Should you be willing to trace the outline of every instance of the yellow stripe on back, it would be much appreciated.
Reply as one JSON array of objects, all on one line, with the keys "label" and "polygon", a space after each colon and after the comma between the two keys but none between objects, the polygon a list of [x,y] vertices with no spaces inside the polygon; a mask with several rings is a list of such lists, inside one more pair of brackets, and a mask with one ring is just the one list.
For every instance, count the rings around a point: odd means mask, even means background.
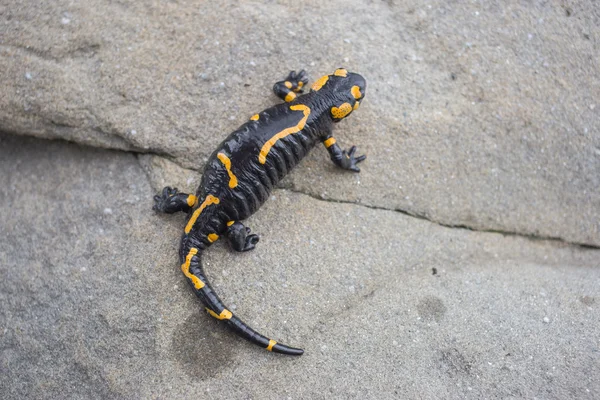
[{"label": "yellow stripe on back", "polygon": [[200,206],[200,207],[195,210],[192,216],[188,222],[184,230],[187,235],[191,230],[197,219],[205,208],[210,205],[215,204],[219,204],[220,200],[212,195],[208,195],[204,201]]},{"label": "yellow stripe on back", "polygon": [[266,158],[272,147],[279,140],[291,134],[297,133],[303,129],[311,112],[310,108],[305,105],[299,104],[290,106],[290,109],[294,111],[303,111],[304,116],[296,125],[285,129],[276,134],[264,144],[261,150],[258,158],[261,164],[265,164]]},{"label": "yellow stripe on back", "polygon": [[190,273],[189,270],[192,258],[197,254],[198,250],[197,248],[191,248],[188,254],[184,263],[181,267],[182,271],[187,278],[191,280],[195,288],[199,290],[203,288],[206,285],[198,277]]},{"label": "yellow stripe on back", "polygon": [[231,169],[231,160],[223,153],[218,153],[217,156],[219,160],[223,163],[226,169],[229,176],[229,186],[232,190],[234,188],[238,185],[238,181],[237,178],[233,173]]}]

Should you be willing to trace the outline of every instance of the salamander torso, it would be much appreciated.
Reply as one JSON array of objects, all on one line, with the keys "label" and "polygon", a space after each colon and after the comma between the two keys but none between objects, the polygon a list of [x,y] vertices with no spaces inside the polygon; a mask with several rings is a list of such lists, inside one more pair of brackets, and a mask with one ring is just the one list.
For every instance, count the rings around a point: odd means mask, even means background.
[{"label": "salamander torso", "polygon": [[347,152],[340,149],[331,133],[333,124],[345,118],[357,108],[365,94],[366,82],[361,76],[339,68],[333,74],[324,76],[313,84],[310,93],[298,95],[307,81],[304,70],[297,74],[292,71],[285,80],[275,84],[273,92],[286,101],[254,115],[244,124],[225,139],[212,154],[206,163],[201,183],[195,195],[182,193],[169,187],[164,188],[161,195],[155,196],[155,210],[170,213],[181,211],[189,213],[180,248],[181,267],[190,284],[204,304],[209,314],[226,322],[238,335],[271,351],[292,355],[301,355],[304,351],[281,344],[254,331],[227,309],[212,289],[202,268],[200,257],[201,252],[221,237],[226,236],[235,251],[248,251],[254,248],[259,238],[240,222],[254,213],[269,197],[274,186],[305,157],[317,143],[323,142],[333,162],[342,168],[359,172],[357,164],[364,160],[366,156],[355,156],[355,146]]}]

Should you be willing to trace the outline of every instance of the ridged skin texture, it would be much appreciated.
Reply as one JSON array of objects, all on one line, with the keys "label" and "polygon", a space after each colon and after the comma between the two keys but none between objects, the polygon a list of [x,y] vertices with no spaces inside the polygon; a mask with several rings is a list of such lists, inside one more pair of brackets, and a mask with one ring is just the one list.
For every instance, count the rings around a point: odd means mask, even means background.
[{"label": "ridged skin texture", "polygon": [[307,81],[303,70],[299,73],[291,72],[285,80],[275,84],[274,92],[286,102],[267,109],[257,114],[227,137],[211,155],[205,167],[201,183],[195,195],[177,193],[177,189],[165,188],[162,195],[155,196],[155,210],[166,212],[187,211],[189,216],[180,246],[180,258],[182,269],[190,284],[211,315],[222,320],[238,335],[270,351],[291,355],[302,355],[303,350],[283,345],[256,332],[229,311],[210,286],[201,264],[201,253],[217,239],[227,237],[235,251],[252,250],[259,239],[240,223],[257,211],[269,197],[274,186],[304,158],[318,142],[324,143],[333,162],[345,169],[358,172],[357,164],[364,160],[366,156],[354,156],[355,146],[347,152],[340,149],[331,135],[333,124],[346,117],[357,108],[365,93],[367,82],[360,76],[339,68],[331,75],[324,76],[315,83],[309,94],[297,95]]}]

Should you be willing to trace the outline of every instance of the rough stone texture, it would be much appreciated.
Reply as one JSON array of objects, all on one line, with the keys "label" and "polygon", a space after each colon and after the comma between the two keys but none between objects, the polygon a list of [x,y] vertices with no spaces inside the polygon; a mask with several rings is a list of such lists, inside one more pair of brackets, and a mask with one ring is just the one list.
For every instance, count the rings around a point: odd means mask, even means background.
[{"label": "rough stone texture", "polygon": [[307,353],[299,359],[274,355],[236,338],[201,310],[177,266],[177,244],[184,222],[184,216],[158,216],[150,211],[153,190],[148,177],[158,186],[171,175],[169,164],[147,159],[139,161],[135,155],[34,139],[0,136],[0,389],[2,399],[77,399],[184,398],[239,399],[422,398],[426,399],[501,398],[592,399],[600,396],[600,250],[547,241],[447,227],[396,212],[325,201],[280,189],[248,223],[262,238],[255,252],[235,254],[220,242],[207,251],[205,261],[210,278],[231,308],[259,330],[291,345],[303,346]]},{"label": "rough stone texture", "polygon": [[25,2],[10,0],[0,3],[0,130],[45,137],[58,137],[86,144],[162,154],[185,166],[199,169],[216,144],[248,117],[276,101],[269,88],[290,69],[307,68],[313,79],[342,65],[365,75],[369,85],[366,101],[350,121],[340,123],[337,135],[340,144],[355,144],[369,156],[360,176],[335,171],[323,150],[315,151],[287,182],[290,188],[316,196],[405,211],[448,225],[558,238],[577,243],[600,246],[600,144],[599,9],[593,1],[505,1],[501,2],[393,1],[214,2],[178,1],[163,2],[89,1]]},{"label": "rough stone texture", "polygon": [[166,186],[182,189],[186,188],[189,193],[194,193],[200,182],[201,174],[196,171],[180,167],[179,165],[162,157],[148,154],[139,154],[138,159],[142,168],[146,174],[148,180],[155,191],[159,192]]}]

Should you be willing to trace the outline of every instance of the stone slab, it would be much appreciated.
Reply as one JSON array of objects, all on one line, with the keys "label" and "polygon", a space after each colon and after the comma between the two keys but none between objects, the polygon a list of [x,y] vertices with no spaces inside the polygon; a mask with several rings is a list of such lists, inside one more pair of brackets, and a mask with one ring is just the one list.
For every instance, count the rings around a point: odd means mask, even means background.
[{"label": "stone slab", "polygon": [[450,398],[502,398],[593,399],[599,397],[600,353],[600,250],[547,241],[445,227],[396,212],[318,200],[280,188],[247,224],[262,237],[255,251],[244,254],[233,253],[221,240],[207,251],[204,260],[209,277],[230,308],[258,330],[285,343],[305,348],[305,356],[293,358],[272,354],[238,339],[202,311],[177,266],[177,247],[185,216],[159,216],[150,211],[154,191],[147,176],[168,177],[169,169],[157,163],[144,172],[136,155],[81,147],[66,143],[0,136],[0,323],[0,390],[3,399],[51,399],[208,398],[213,399]]},{"label": "stone slab", "polygon": [[148,152],[165,156],[186,167],[200,169],[217,144],[230,132],[258,111],[278,101],[269,89],[291,69],[307,68],[313,80],[341,65],[365,75],[369,83],[367,97],[357,114],[340,124],[335,135],[346,148],[355,143],[368,156],[360,176],[339,173],[329,164],[325,150],[314,151],[287,183],[292,189],[323,197],[406,211],[448,225],[553,238],[600,247],[600,96],[599,59],[600,17],[593,2],[536,1],[526,2],[511,0],[497,4],[474,2],[365,1],[241,2],[117,2],[104,0],[36,2],[9,0],[0,5],[0,86],[0,130],[27,135],[65,139],[89,145]]}]

